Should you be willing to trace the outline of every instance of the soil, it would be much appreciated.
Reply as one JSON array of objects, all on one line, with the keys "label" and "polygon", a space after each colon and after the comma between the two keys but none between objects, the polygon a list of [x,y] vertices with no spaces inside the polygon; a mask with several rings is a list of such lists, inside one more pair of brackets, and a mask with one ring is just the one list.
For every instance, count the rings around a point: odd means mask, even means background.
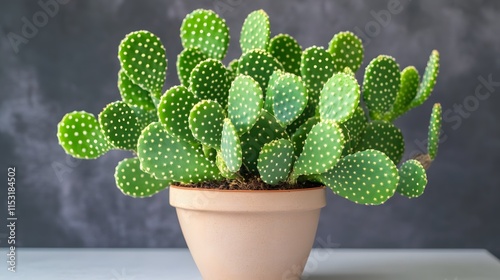
[{"label": "soil", "polygon": [[188,184],[174,183],[173,185],[184,187],[199,188],[209,189],[232,190],[278,190],[301,189],[318,187],[322,186],[321,184],[307,181],[303,182],[298,182],[297,184],[281,183],[277,185],[270,185],[265,183],[258,177],[253,177],[249,178],[231,180],[215,181],[204,182],[193,184]]}]

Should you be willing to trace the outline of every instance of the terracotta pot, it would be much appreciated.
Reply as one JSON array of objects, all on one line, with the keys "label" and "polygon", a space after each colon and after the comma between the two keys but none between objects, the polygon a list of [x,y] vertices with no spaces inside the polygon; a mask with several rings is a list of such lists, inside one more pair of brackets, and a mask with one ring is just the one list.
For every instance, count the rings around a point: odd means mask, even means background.
[{"label": "terracotta pot", "polygon": [[324,187],[307,189],[268,191],[235,191],[198,189],[173,186],[170,189],[170,204],[176,208],[181,228],[190,251],[204,280],[295,280],[300,278],[314,241],[321,209],[326,204]]}]

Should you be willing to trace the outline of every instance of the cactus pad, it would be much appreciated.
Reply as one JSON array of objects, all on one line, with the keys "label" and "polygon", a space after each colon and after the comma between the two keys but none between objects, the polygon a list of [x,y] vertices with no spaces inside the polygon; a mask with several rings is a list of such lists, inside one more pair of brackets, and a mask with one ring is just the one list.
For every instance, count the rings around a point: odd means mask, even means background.
[{"label": "cactus pad", "polygon": [[197,47],[205,53],[208,57],[221,60],[225,57],[229,43],[229,30],[225,20],[221,18],[215,13],[213,11],[198,9],[187,15],[183,21],[181,27],[181,40],[184,48]]},{"label": "cactus pad", "polygon": [[318,117],[312,117],[308,120],[297,129],[293,134],[291,138],[294,147],[295,155],[298,157],[302,152],[307,136],[311,130],[313,126],[317,124],[320,120]]},{"label": "cactus pad", "polygon": [[224,119],[221,141],[221,155],[223,159],[226,164],[228,170],[233,173],[239,171],[242,163],[242,152],[240,140],[238,136],[237,131],[235,127],[231,122],[229,118]]},{"label": "cactus pad", "polygon": [[341,73],[336,73],[326,82],[321,92],[319,104],[319,111],[321,120],[329,120],[341,123],[350,118],[353,114],[358,106],[360,98],[360,92],[359,85],[356,79],[349,74]]},{"label": "cactus pad", "polygon": [[201,100],[208,99],[217,101],[224,109],[227,105],[227,102],[229,91],[231,84],[229,71],[221,62],[214,59],[208,59],[198,64],[193,70],[190,77],[190,90]]},{"label": "cactus pad", "polygon": [[229,91],[228,110],[228,115],[235,127],[239,135],[240,135],[250,130],[257,120],[263,107],[263,93],[258,83],[249,76],[243,75],[238,75],[233,82]]},{"label": "cactus pad", "polygon": [[427,100],[431,93],[436,83],[437,77],[439,70],[439,59],[440,57],[438,51],[433,50],[430,56],[421,82],[418,89],[417,94],[413,100],[410,105],[410,109],[421,105]]},{"label": "cactus pad", "polygon": [[121,41],[119,48],[119,58],[121,67],[133,83],[150,92],[155,99],[160,99],[166,76],[167,63],[165,50],[159,38],[153,34],[147,31],[137,31],[129,34]]},{"label": "cactus pad", "polygon": [[144,110],[155,110],[156,108],[154,103],[150,95],[149,91],[143,89],[139,86],[134,84],[128,77],[123,69],[119,71],[118,87],[123,101],[132,107],[137,107]]},{"label": "cactus pad", "polygon": [[182,85],[189,87],[191,73],[194,68],[201,62],[206,60],[209,58],[197,47],[190,47],[192,48],[187,48],[182,51],[177,57],[177,70],[179,79]]},{"label": "cactus pad", "polygon": [[396,164],[400,162],[404,152],[404,141],[403,136],[400,130],[391,123],[383,121],[373,121],[367,125],[363,135],[357,148],[358,151],[362,151],[368,149],[375,149],[380,151],[384,153]]},{"label": "cactus pad", "polygon": [[428,153],[432,161],[433,160],[434,160],[437,154],[439,141],[441,130],[441,117],[442,111],[441,106],[439,103],[435,103],[437,104],[434,104],[430,120],[428,134]]},{"label": "cactus pad", "polygon": [[401,83],[399,91],[394,103],[388,119],[393,120],[402,115],[408,110],[410,109],[409,106],[412,101],[416,96],[420,80],[419,74],[416,68],[412,66],[408,66],[401,73]]},{"label": "cactus pad", "polygon": [[343,71],[348,66],[354,73],[358,70],[362,63],[364,54],[364,51],[362,43],[359,37],[357,37],[354,33],[350,32],[340,32],[335,35],[330,42],[328,51],[331,53],[334,60],[334,67],[337,72]]},{"label": "cactus pad", "polygon": [[376,150],[366,150],[346,156],[342,159],[335,168],[325,173],[320,175],[321,182],[332,189],[334,193],[358,204],[373,205],[378,205],[383,203],[393,196],[397,187],[399,178],[398,171],[392,160],[387,157],[384,153]]},{"label": "cactus pad", "polygon": [[256,49],[248,52],[241,57],[238,64],[238,74],[242,74],[251,76],[254,80],[258,82],[263,92],[267,89],[268,83],[270,78],[274,71],[278,70],[282,70],[282,65],[271,55],[265,51],[260,49]]},{"label": "cactus pad", "polygon": [[149,197],[165,189],[169,186],[169,182],[164,180],[158,180],[148,173],[144,172],[140,169],[140,162],[138,158],[127,158],[118,163],[115,169],[115,179],[117,187],[125,194],[132,197]]},{"label": "cactus pad", "polygon": [[273,108],[274,88],[273,88],[276,83],[276,80],[284,74],[286,72],[279,70],[275,70],[277,71],[274,71],[269,80],[268,86],[266,91],[264,105],[264,109],[268,112],[274,115]]},{"label": "cactus pad", "polygon": [[407,161],[403,163],[399,169],[399,182],[396,191],[401,194],[409,198],[414,198],[418,197],[424,193],[425,187],[427,183],[427,178],[425,170],[420,162],[412,159]]},{"label": "cactus pad", "polygon": [[216,160],[217,152],[215,149],[205,145],[202,145],[202,149],[203,153],[207,159],[213,162],[217,161]]},{"label": "cactus pad", "polygon": [[141,124],[137,118],[135,113],[124,101],[119,101],[108,104],[100,114],[98,118],[101,129],[106,139],[115,147],[121,149],[135,151],[136,149],[137,140],[141,133]]},{"label": "cactus pad", "polygon": [[285,73],[273,81],[274,83],[271,87],[273,103],[273,111],[277,120],[281,125],[286,126],[290,124],[300,116],[306,107],[308,99],[306,89],[300,77],[290,73]]},{"label": "cactus pad", "polygon": [[258,160],[258,168],[261,179],[267,184],[274,185],[286,181],[291,170],[294,158],[294,149],[292,144],[289,140],[283,139],[278,139],[264,145],[260,153]]},{"label": "cactus pad", "polygon": [[94,159],[106,153],[111,148],[100,128],[100,126],[94,115],[83,111],[67,113],[59,123],[57,135],[58,136],[59,144],[64,149],[66,153],[76,158],[85,159]]},{"label": "cactus pad", "polygon": [[231,172],[228,168],[221,154],[222,153],[216,153],[216,159],[215,161],[220,173],[224,178],[229,179],[234,179],[235,177],[235,172]]},{"label": "cactus pad", "polygon": [[368,121],[362,108],[358,106],[355,111],[353,115],[346,121],[339,125],[342,129],[343,134],[345,138],[345,146],[344,150],[343,155],[346,155],[352,153],[359,143],[361,139],[361,136],[365,130],[367,125],[368,125]]},{"label": "cactus pad", "polygon": [[289,35],[285,34],[279,34],[271,39],[268,48],[269,53],[274,57],[282,64],[284,71],[297,75],[300,75],[300,65],[302,52],[302,48],[294,38]]},{"label": "cactus pad", "polygon": [[138,107],[134,107],[133,106],[129,107],[133,110],[135,115],[139,122],[141,131],[152,122],[157,122],[158,120],[158,115],[156,109],[154,110],[145,110]]},{"label": "cactus pad", "polygon": [[266,50],[269,42],[270,36],[270,24],[268,15],[262,10],[258,10],[249,14],[245,20],[242,27],[240,38],[240,46],[243,53],[246,53],[252,50],[257,49]]},{"label": "cactus pad", "polygon": [[211,100],[203,100],[196,104],[191,110],[189,116],[189,127],[194,137],[203,144],[216,149],[220,149],[220,143],[222,134],[223,124],[225,117],[223,108],[215,101]]}]

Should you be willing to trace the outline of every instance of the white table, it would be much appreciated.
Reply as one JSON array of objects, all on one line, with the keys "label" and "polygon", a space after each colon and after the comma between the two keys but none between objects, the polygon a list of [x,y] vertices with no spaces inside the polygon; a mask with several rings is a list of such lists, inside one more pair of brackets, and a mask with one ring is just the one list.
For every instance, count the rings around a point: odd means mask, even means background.
[{"label": "white table", "polygon": [[[303,278],[309,280],[500,280],[500,262],[493,256],[485,250],[380,250],[314,249],[311,253]],[[155,280],[159,279],[178,280],[202,280],[187,249],[30,249],[22,248],[17,250],[17,273],[7,272],[5,260],[1,262],[0,279],[53,280]],[[1,251],[4,257],[5,247]]]}]

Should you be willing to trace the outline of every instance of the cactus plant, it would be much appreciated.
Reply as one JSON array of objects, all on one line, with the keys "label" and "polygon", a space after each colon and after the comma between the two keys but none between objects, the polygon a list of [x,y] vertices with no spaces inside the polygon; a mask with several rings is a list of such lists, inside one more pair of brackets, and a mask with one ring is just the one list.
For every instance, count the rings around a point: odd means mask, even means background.
[{"label": "cactus plant", "polygon": [[356,203],[370,205],[382,204],[396,193],[411,198],[422,195],[427,181],[425,170],[436,156],[441,122],[441,106],[434,105],[429,126],[428,154],[402,162],[404,147],[403,133],[391,122],[424,102],[429,96],[436,82],[439,64],[439,54],[433,50],[422,78],[415,67],[409,66],[402,71],[393,56],[381,55],[369,62],[361,87],[355,75],[363,62],[364,52],[361,40],[351,32],[340,32],[332,38],[327,49],[318,45],[303,49],[292,36],[283,33],[271,38],[269,16],[262,10],[251,13],[245,21],[240,34],[241,57],[233,60],[227,66],[222,63],[228,49],[229,30],[224,20],[211,10],[197,10],[186,16],[180,29],[183,50],[177,57],[177,72],[180,84],[163,91],[167,66],[166,51],[159,38],[148,31],[137,31],[126,36],[119,46],[120,70],[118,76],[118,87],[122,100],[107,105],[97,118],[88,112],[77,111],[66,114],[58,125],[59,143],[67,153],[77,158],[88,159],[97,158],[112,149],[129,150],[135,155],[120,162],[115,171],[116,184],[124,194],[135,197],[151,196],[173,184],[214,184],[230,181],[237,185],[258,181],[260,189],[295,188],[324,184],[336,194]]}]

